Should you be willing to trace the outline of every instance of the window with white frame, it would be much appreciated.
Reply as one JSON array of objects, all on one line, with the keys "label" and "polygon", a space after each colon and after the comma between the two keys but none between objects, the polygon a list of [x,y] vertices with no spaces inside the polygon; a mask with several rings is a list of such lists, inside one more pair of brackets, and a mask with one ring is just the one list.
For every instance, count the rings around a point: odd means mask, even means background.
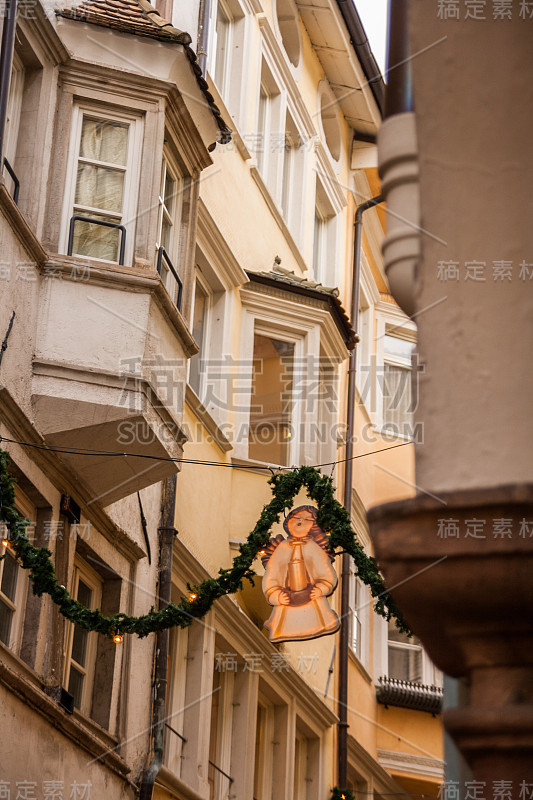
[{"label": "window with white frame", "polygon": [[305,149],[302,137],[291,115],[286,113],[285,136],[283,158],[281,203],[282,214],[296,242],[300,241],[303,218],[302,188],[304,184],[305,172]]},{"label": "window with white frame", "polygon": [[[13,55],[13,62],[7,108],[6,125],[4,139],[4,158],[13,170],[15,163],[22,105],[25,74],[24,66],[16,51]],[[14,183],[4,160],[3,173],[8,186],[11,186],[11,191],[14,192]]]},{"label": "window with white frame", "polygon": [[[235,419],[234,448],[235,457],[285,466],[297,463],[318,463],[335,448],[337,433],[334,418],[336,413],[338,364],[346,358],[347,350],[328,305],[312,304],[288,287],[286,292],[280,279],[277,286],[262,288],[252,277],[250,284],[240,291],[244,311],[241,332],[238,385],[233,385],[231,402],[236,411]],[[317,392],[324,402],[318,401]]]},{"label": "window with white frame", "polygon": [[[0,641],[15,652],[19,652],[22,638],[23,618],[27,588],[27,572],[21,568],[12,548],[0,546],[0,555],[4,556],[0,564]],[[16,509],[24,518],[30,522],[30,526],[34,529],[36,517],[36,508],[17,486],[15,505]],[[7,536],[7,527],[2,523],[2,536]],[[26,532],[31,536],[30,530]]]},{"label": "window with white frame", "polygon": [[211,293],[208,285],[197,270],[192,308],[192,330],[193,336],[199,347],[199,352],[189,360],[189,385],[200,398],[204,397],[206,372],[205,365],[208,336],[209,311],[211,303]]},{"label": "window with white frame", "polygon": [[179,285],[171,269],[170,264],[174,266],[177,262],[179,250],[179,239],[182,203],[183,182],[177,169],[171,162],[169,157],[165,154],[162,165],[160,189],[158,200],[159,209],[158,220],[158,227],[156,247],[157,251],[157,262],[162,281],[173,300],[177,301],[179,289]]},{"label": "window with white frame", "polygon": [[393,679],[426,685],[442,686],[442,673],[435,666],[424,649],[419,639],[414,635],[410,637],[406,634],[399,631],[393,619],[387,623],[380,618],[377,630],[381,629],[385,631],[386,641],[386,658],[383,666],[382,673]]},{"label": "window with white frame", "polygon": [[169,687],[166,699],[165,746],[164,763],[176,776],[180,777],[185,739],[184,730],[184,717],[187,667],[188,661],[187,653],[188,649],[188,629],[173,628],[170,632],[169,661]]},{"label": "window with white frame", "polygon": [[133,258],[135,223],[137,210],[142,120],[116,112],[108,112],[79,105],[74,108],[61,237],[63,251],[104,261],[117,262],[121,261],[121,250],[124,250],[124,264],[131,264]]},{"label": "window with white frame", "polygon": [[314,236],[313,243],[313,271],[315,280],[329,287],[335,287],[338,281],[337,270],[337,238],[338,230],[336,213],[328,197],[323,181],[317,174],[316,183]]},{"label": "window with white frame", "polygon": [[266,62],[263,60],[262,65],[258,104],[257,126],[255,140],[255,152],[258,169],[270,192],[275,196],[279,185],[278,176],[280,164],[280,159],[283,159],[285,143],[285,131],[280,132],[282,121],[280,116],[281,112],[281,92]]},{"label": "window with white frame", "polygon": [[[68,628],[65,671],[65,683],[69,693],[74,697],[74,706],[83,713],[90,714],[91,710],[91,702],[97,647],[97,634],[86,630],[70,622]],[[72,584],[72,597],[88,608],[95,609],[101,607],[102,589],[102,579],[87,563],[77,556],[75,561]]]},{"label": "window with white frame", "polygon": [[252,386],[250,408],[249,459],[281,465],[289,465],[291,458],[291,442],[294,432],[293,398],[292,393],[295,347],[295,343],[256,328],[254,333],[253,352]]},{"label": "window with white frame", "polygon": [[412,355],[415,345],[413,341],[401,338],[390,333],[386,333],[384,339],[383,392],[383,429],[392,434],[407,436],[412,435],[413,412],[412,407],[412,388],[411,384],[412,376]]},{"label": "window with white frame", "polygon": [[308,736],[306,731],[302,730],[297,720],[295,743],[295,751],[293,785],[293,800],[318,800],[320,790],[318,777],[319,765],[319,755],[320,743],[318,738]]},{"label": "window with white frame", "polygon": [[0,547],[0,554],[4,557],[0,564],[0,641],[11,649],[18,650],[20,643],[20,631],[22,620],[24,573],[20,567],[15,556],[9,547]]},{"label": "window with white frame", "polygon": [[274,763],[274,750],[273,746],[274,736],[274,725],[275,721],[274,708],[271,703],[261,697],[257,706],[255,749],[254,774],[254,800],[269,800],[272,796],[272,782]]},{"label": "window with white frame", "polygon": [[243,87],[242,62],[245,46],[245,15],[238,0],[217,0],[212,3],[209,38],[208,69],[222,98],[228,105],[229,109],[234,115],[238,115],[241,104],[241,98]]},{"label": "window with white frame", "polygon": [[423,648],[417,637],[410,637],[406,634],[399,631],[394,621],[390,620],[388,624],[388,677],[415,683],[423,683]]}]

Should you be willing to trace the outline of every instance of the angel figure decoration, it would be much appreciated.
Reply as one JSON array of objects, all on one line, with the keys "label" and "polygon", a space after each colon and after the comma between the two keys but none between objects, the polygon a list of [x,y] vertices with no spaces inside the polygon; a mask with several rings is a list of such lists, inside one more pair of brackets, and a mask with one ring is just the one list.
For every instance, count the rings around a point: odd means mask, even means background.
[{"label": "angel figure decoration", "polygon": [[315,638],[333,633],[340,628],[339,616],[331,608],[327,599],[335,590],[338,580],[329,555],[326,550],[327,538],[317,523],[317,509],[309,504],[293,509],[284,520],[284,528],[289,538],[284,538],[281,534],[271,539],[262,556],[262,562],[265,569],[263,580],[263,591],[269,604],[274,607],[270,617],[265,624],[271,642],[297,641]]}]

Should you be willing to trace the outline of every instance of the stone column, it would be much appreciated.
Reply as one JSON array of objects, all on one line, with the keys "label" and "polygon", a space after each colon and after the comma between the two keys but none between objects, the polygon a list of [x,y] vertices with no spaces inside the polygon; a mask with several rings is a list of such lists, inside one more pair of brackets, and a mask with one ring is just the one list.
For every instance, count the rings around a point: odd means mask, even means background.
[{"label": "stone column", "polygon": [[[377,556],[395,598],[437,665],[450,675],[467,677],[471,686],[469,706],[445,711],[444,723],[472,767],[475,780],[487,782],[485,797],[492,797],[493,781],[511,781],[512,796],[524,799],[523,782],[533,784],[533,535],[533,434],[531,354],[533,350],[533,233],[532,216],[533,152],[531,134],[533,118],[532,5],[512,4],[511,15],[495,16],[496,3],[443,3],[409,0],[409,23],[420,198],[419,229],[413,226],[413,203],[402,213],[401,204],[394,209],[417,230],[421,251],[410,283],[404,282],[401,289],[413,292],[405,305],[419,326],[416,422],[423,425],[422,441],[416,444],[417,498],[372,510],[370,520]],[[416,170],[401,170],[402,153],[386,144],[382,169],[385,196],[399,196],[397,181],[417,179]],[[412,137],[405,140],[405,163],[413,164]],[[394,126],[393,116],[385,122],[389,133]]]}]

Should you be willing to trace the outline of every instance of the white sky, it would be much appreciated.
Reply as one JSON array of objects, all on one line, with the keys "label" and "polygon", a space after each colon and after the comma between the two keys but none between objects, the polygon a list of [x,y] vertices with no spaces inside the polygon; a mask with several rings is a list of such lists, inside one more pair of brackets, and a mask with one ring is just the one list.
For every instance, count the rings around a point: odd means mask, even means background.
[{"label": "white sky", "polygon": [[387,12],[388,0],[354,0],[358,12],[360,16],[373,52],[383,75],[385,78],[385,60],[386,44]]}]

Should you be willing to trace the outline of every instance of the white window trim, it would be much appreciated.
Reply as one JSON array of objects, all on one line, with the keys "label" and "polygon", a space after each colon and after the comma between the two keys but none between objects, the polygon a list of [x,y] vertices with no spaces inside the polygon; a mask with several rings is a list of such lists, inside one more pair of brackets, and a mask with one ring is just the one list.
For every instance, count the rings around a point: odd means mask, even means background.
[{"label": "white window trim", "polygon": [[[134,245],[139,192],[140,167],[142,156],[143,121],[140,115],[123,113],[114,109],[110,111],[103,106],[82,102],[73,107],[71,130],[69,145],[65,188],[59,242],[60,253],[67,253],[70,220],[73,214],[77,169],[83,119],[84,115],[106,121],[129,124],[128,146],[123,195],[124,199],[121,220],[126,229],[125,258],[125,266],[131,266],[133,262]],[[104,263],[118,263],[95,258],[89,260]]]},{"label": "white window trim", "polygon": [[[17,582],[14,602],[2,594],[2,599],[14,612],[10,634],[10,643],[7,645],[12,652],[19,654],[22,642],[22,637],[27,594],[29,582],[27,570],[25,570],[21,567],[17,558],[11,553],[18,566]],[[15,497],[15,506],[17,511],[35,527],[37,517],[36,508],[22,490],[17,485]],[[0,555],[5,555],[5,548],[0,548]],[[2,573],[1,565],[0,563],[0,573]]]},{"label": "white window trim", "polygon": [[[375,364],[378,375],[374,378],[375,393],[374,430],[388,439],[394,438],[400,441],[411,441],[413,436],[395,435],[388,429],[383,429],[384,424],[383,413],[383,395],[384,363],[395,363],[394,357],[385,354],[385,335],[391,335],[407,341],[417,343],[417,331],[415,323],[405,316],[399,308],[391,304],[380,301],[375,305],[376,325],[376,335]],[[410,366],[405,359],[400,366]]]},{"label": "white window trim", "polygon": [[4,156],[14,168],[19,131],[25,75],[25,71],[24,66],[18,54],[14,51],[8,102],[6,125],[6,135]]},{"label": "white window trim", "polygon": [[[337,329],[329,311],[271,295],[267,296],[253,290],[242,288],[241,299],[243,306],[240,353],[242,367],[239,375],[240,397],[248,397],[247,404],[238,409],[235,418],[237,437],[234,448],[235,458],[248,459],[248,443],[240,433],[248,428],[249,423],[252,380],[253,336],[256,324],[258,332],[268,331],[268,335],[296,343],[295,358],[316,359],[318,365],[321,354],[331,359],[333,363],[341,363],[347,356],[344,343],[340,341]],[[298,423],[297,434],[291,442],[291,464],[320,464],[320,444],[309,435],[310,427],[318,421],[316,403],[314,411],[306,411],[305,392],[300,385],[300,392],[304,395],[297,402],[297,415],[293,419],[293,427]]]},{"label": "white window trim", "polygon": [[[82,697],[79,711],[86,715],[90,714],[91,709],[97,648],[97,633],[88,631],[86,658],[86,666],[82,667],[85,676],[83,684]],[[80,557],[75,556],[72,584],[71,596],[76,599],[78,591],[78,583],[80,578],[93,590],[92,607],[99,608],[101,603],[102,589],[103,582],[100,576],[85,562]],[[69,623],[67,633],[66,655],[64,677],[64,686],[68,690],[70,671],[72,660],[72,649],[75,623]]]},{"label": "white window trim", "polygon": [[171,671],[166,721],[179,735],[170,730],[164,735],[165,749],[164,763],[178,778],[181,774],[183,748],[184,743],[180,736],[184,736],[184,711],[185,707],[188,642],[188,628],[173,628],[171,632]]},{"label": "white window trim", "polygon": [[[202,361],[209,360],[209,344],[211,341],[211,333],[213,302],[213,291],[207,280],[203,275],[199,266],[197,264],[195,272],[194,290],[191,305],[191,316],[190,329],[193,330],[193,323],[197,283],[200,285],[205,294],[204,328],[201,342],[197,342],[200,348],[197,356],[200,360],[200,367]],[[191,387],[198,397],[202,401],[206,394],[206,385],[208,377],[206,369],[200,370],[198,391],[195,387]],[[191,361],[189,360],[187,367],[188,382],[190,386],[189,378],[191,366]]]},{"label": "white window trim", "polygon": [[[388,625],[386,620],[378,614],[374,613],[374,666],[375,684],[378,685],[379,677],[388,677],[389,670],[388,665]],[[434,665],[426,651],[422,645],[422,684],[429,686],[442,686],[442,672]]]}]

